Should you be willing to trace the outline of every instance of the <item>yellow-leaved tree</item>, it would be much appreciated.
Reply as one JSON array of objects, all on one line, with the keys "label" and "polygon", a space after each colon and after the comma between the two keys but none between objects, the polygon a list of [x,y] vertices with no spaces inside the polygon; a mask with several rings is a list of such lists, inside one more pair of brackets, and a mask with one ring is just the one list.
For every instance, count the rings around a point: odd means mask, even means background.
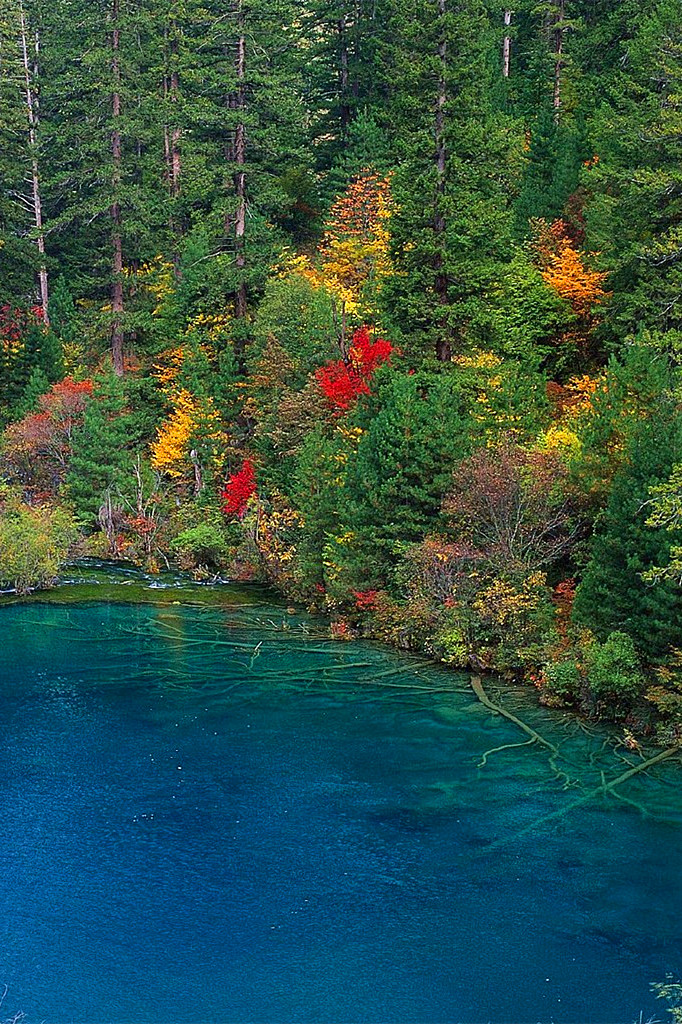
[{"label": "yellow-leaved tree", "polygon": [[366,170],[353,179],[345,191],[332,206],[316,262],[305,255],[285,257],[282,274],[299,273],[317,287],[325,287],[345,313],[360,320],[370,319],[377,313],[377,300],[386,279],[392,272],[390,252],[389,221],[393,208],[389,178]]}]

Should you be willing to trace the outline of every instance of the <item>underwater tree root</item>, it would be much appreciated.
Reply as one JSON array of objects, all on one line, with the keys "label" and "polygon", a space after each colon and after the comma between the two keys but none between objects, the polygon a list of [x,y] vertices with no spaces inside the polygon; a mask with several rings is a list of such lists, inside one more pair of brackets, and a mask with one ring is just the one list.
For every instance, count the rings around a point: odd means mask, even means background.
[{"label": "underwater tree root", "polygon": [[527,740],[522,742],[505,744],[485,751],[481,760],[478,764],[477,767],[481,768],[486,766],[488,759],[492,754],[511,749],[515,749],[533,744],[536,742],[534,738],[530,738]]}]

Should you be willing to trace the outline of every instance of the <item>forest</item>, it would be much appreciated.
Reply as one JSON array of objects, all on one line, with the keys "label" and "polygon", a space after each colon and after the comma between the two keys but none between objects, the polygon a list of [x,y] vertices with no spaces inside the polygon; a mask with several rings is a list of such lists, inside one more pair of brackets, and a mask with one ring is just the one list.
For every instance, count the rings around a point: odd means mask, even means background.
[{"label": "forest", "polygon": [[66,558],[130,559],[152,573],[173,565],[207,582],[220,577],[271,584],[291,601],[326,615],[338,641],[365,635],[427,654],[443,664],[526,680],[544,703],[615,722],[634,748],[643,734],[665,744],[682,741],[682,16],[678,0],[520,0],[512,10],[495,0],[63,0],[0,0],[0,580],[21,593],[53,582]]}]

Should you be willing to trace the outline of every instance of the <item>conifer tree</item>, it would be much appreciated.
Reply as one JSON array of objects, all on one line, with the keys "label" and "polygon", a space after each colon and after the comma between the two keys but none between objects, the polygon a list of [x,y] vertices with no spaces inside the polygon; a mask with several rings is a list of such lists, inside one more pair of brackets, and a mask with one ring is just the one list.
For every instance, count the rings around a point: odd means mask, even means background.
[{"label": "conifer tree", "polygon": [[[148,0],[95,0],[73,19],[68,0],[57,0],[44,10],[43,25],[46,80],[41,109],[48,141],[51,245],[70,284],[102,308],[100,318],[108,333],[115,372],[123,373],[125,349],[139,325],[128,303],[137,270],[156,255],[159,235],[162,239],[166,212],[162,209],[163,153],[158,139],[163,108],[157,102],[150,60],[157,26]],[[155,173],[149,173],[150,154],[155,153]]]},{"label": "conifer tree", "polygon": [[588,235],[591,248],[602,252],[605,263],[612,271],[609,281],[613,296],[608,324],[614,337],[638,336],[645,329],[669,335],[672,342],[682,327],[682,312],[677,301],[682,283],[680,256],[682,220],[679,196],[682,185],[682,32],[678,5],[672,0],[661,0],[642,9],[628,4],[609,21],[619,59],[617,68],[604,77],[609,103],[600,109],[593,128],[598,162],[585,176],[593,197],[588,209]]},{"label": "conifer tree", "polygon": [[413,68],[403,87],[407,95],[395,101],[404,116],[404,161],[395,176],[394,191],[398,213],[392,220],[393,245],[397,272],[394,289],[389,293],[390,310],[411,344],[423,356],[432,351],[441,362],[467,346],[483,297],[511,252],[508,198],[512,185],[509,169],[510,139],[503,120],[491,109],[490,26],[483,4],[450,5],[447,0],[431,0],[426,5],[403,0],[396,28],[402,32],[403,60],[416,49],[421,54],[421,64]]},{"label": "conifer tree", "polygon": [[[204,206],[201,218],[195,220],[195,237],[204,237],[206,274],[216,282],[214,287],[228,300],[238,321],[245,318],[251,294],[261,289],[280,242],[278,222],[284,222],[295,200],[296,170],[305,165],[303,150],[303,112],[300,97],[300,53],[297,43],[294,0],[231,0],[227,10],[216,0],[201,4],[188,4],[188,27],[184,44],[192,70],[181,76],[185,124],[200,157],[195,173],[199,174]],[[286,190],[294,182],[294,195]]]},{"label": "conifer tree", "polygon": [[353,144],[353,126],[357,118],[362,117],[387,125],[387,99],[395,83],[391,70],[391,39],[393,28],[391,20],[396,0],[308,0],[302,7],[303,47],[309,62],[308,77],[316,116],[312,126],[315,138],[319,139],[320,165],[324,170],[343,159]]},{"label": "conifer tree", "polygon": [[37,294],[46,318],[48,302],[48,276],[45,255],[45,237],[43,219],[43,195],[40,169],[41,157],[39,127],[38,89],[40,72],[40,44],[37,29],[29,22],[29,11],[24,0],[0,0],[0,276],[2,292],[0,299],[16,299],[26,305],[35,305],[36,293],[32,279],[34,273],[39,282]]},{"label": "conifer tree", "polygon": [[614,630],[626,632],[649,657],[661,656],[679,637],[682,620],[682,594],[672,581],[663,580],[653,585],[643,578],[644,573],[668,562],[672,537],[663,527],[653,528],[645,524],[651,487],[666,483],[682,444],[682,422],[673,402],[669,397],[640,422],[629,445],[626,461],[614,480],[607,507],[597,523],[589,565],[576,594],[574,612],[578,621],[592,629],[602,641]]},{"label": "conifer tree", "polygon": [[136,438],[135,420],[129,409],[123,383],[113,369],[108,369],[96,381],[92,399],[86,407],[82,425],[74,434],[72,442],[72,456],[66,480],[67,494],[76,512],[88,526],[94,527],[107,490],[122,486],[130,472]]},{"label": "conifer tree", "polygon": [[465,404],[456,382],[450,377],[427,373],[405,375],[387,370],[377,374],[377,385],[372,395],[367,397],[357,416],[358,425],[364,430],[356,452],[349,461],[345,486],[347,500],[340,503],[344,511],[344,527],[352,533],[353,549],[349,557],[359,588],[362,582],[386,583],[409,545],[421,539],[437,518],[454,466],[465,454],[468,445]]}]

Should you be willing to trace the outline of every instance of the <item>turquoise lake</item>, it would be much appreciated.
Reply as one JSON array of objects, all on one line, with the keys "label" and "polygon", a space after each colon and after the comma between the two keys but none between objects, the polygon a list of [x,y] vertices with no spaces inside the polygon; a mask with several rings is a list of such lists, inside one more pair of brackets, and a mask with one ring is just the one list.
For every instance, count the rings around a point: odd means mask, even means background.
[{"label": "turquoise lake", "polygon": [[212,604],[153,603],[92,602],[11,603],[2,607],[0,774],[4,841],[0,849],[0,994],[7,985],[2,1017],[24,1011],[27,1023],[188,1024],[242,1022],[534,1022],[622,1024],[665,1012],[649,992],[650,983],[682,971],[682,766],[667,763],[621,787],[624,800],[602,797],[569,811],[569,803],[638,760],[597,730],[586,732],[571,718],[535,707],[532,696],[488,683],[489,691],[561,748],[555,771],[548,753],[479,704],[464,677],[368,643],[334,643],[319,637],[315,622],[267,605],[261,593],[218,590]]}]

